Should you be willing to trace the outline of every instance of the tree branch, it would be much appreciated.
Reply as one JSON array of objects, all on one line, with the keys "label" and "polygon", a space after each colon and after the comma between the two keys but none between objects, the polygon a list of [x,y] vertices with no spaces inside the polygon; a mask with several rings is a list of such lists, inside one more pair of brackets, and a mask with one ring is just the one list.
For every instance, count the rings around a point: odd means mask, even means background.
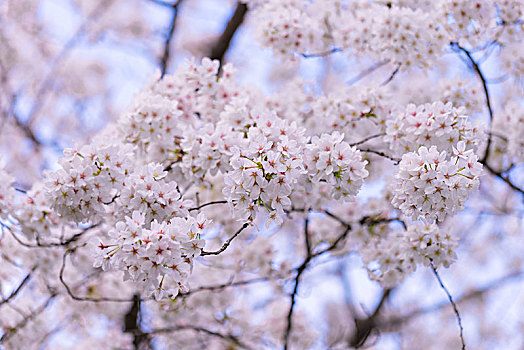
[{"label": "tree branch", "polygon": [[36,269],[36,266],[31,269],[31,270],[25,277],[15,290],[10,294],[7,298],[0,301],[0,306],[4,304],[9,302],[12,299],[21,291],[25,284],[29,281],[31,277],[31,273]]},{"label": "tree branch", "polygon": [[349,146],[356,146],[364,143],[371,140],[379,137],[387,135],[385,133],[381,133],[379,134],[371,135],[357,142],[349,144],[351,145]]},{"label": "tree branch", "polygon": [[217,255],[225,251],[234,239],[245,229],[249,226],[249,223],[244,223],[242,227],[232,236],[224,243],[220,249],[215,251],[209,252],[202,250],[201,255],[202,256],[213,255]]},{"label": "tree branch", "polygon": [[308,53],[300,53],[299,56],[306,58],[316,58],[325,57],[331,55],[331,54],[343,51],[343,49],[339,47],[336,47],[332,49],[324,52],[314,53],[306,54]]},{"label": "tree branch", "polygon": [[437,270],[432,261],[430,261],[431,268],[441,287],[444,291],[448,297],[449,301],[452,306],[455,313],[460,330],[460,338],[462,346],[462,350],[466,350],[466,347],[463,335],[463,329],[461,317],[456,304],[453,299],[450,293],[443,283],[437,271]]},{"label": "tree branch", "polygon": [[192,211],[199,210],[205,207],[210,205],[221,204],[226,204],[229,202],[226,200],[222,200],[218,201],[214,201],[208,202],[193,208],[188,209],[188,211]]},{"label": "tree branch", "polygon": [[[465,54],[474,70],[480,79],[482,84],[485,95],[487,108],[489,113],[489,131],[491,131],[491,126],[493,119],[493,112],[490,100],[490,97],[488,89],[486,80],[479,66],[472,56],[471,52],[461,46],[456,42],[452,42],[451,45],[453,47],[457,50],[461,51]],[[490,147],[491,143],[491,135],[492,134],[488,133],[488,137],[486,149],[484,156],[481,162],[485,164],[487,161],[489,154]]]},{"label": "tree branch", "polygon": [[77,301],[100,302],[124,302],[129,303],[134,301],[134,299],[113,298],[105,297],[98,298],[84,297],[80,297],[74,294],[70,286],[65,281],[63,276],[66,264],[66,259],[68,255],[73,253],[77,249],[75,248],[71,249],[67,249],[63,255],[62,264],[59,275],[59,279],[62,284],[65,288],[67,292],[72,299]]},{"label": "tree branch", "polygon": [[512,183],[508,176],[504,176],[501,172],[499,172],[494,169],[486,162],[483,163],[484,166],[490,173],[504,181],[507,184],[514,190],[518,191],[522,194],[524,194],[524,190]]},{"label": "tree branch", "polygon": [[224,59],[226,53],[235,34],[243,22],[246,14],[248,10],[247,5],[239,1],[234,12],[232,16],[228,22],[225,29],[215,44],[210,50],[209,58],[213,60],[218,60],[220,63],[220,67],[222,66]]},{"label": "tree branch", "polygon": [[179,0],[175,3],[171,5],[164,2],[154,2],[171,8],[172,12],[172,16],[170,21],[168,33],[165,39],[163,53],[162,57],[160,61],[161,73],[161,78],[163,78],[166,73],[168,67],[170,56],[170,48],[174,33],[178,16],[179,7],[183,0]]},{"label": "tree branch", "polygon": [[152,330],[151,332],[143,333],[145,335],[152,335],[166,333],[170,333],[179,331],[190,330],[207,334],[221,339],[232,343],[244,349],[251,349],[247,345],[242,343],[237,337],[231,334],[224,334],[204,328],[199,326],[187,325],[182,325],[178,326],[164,328],[161,328]]}]

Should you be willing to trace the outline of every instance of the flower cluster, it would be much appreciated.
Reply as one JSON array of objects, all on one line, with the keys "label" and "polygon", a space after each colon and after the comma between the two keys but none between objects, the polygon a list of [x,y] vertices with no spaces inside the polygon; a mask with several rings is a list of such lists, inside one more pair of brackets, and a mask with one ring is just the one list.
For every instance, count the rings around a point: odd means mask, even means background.
[{"label": "flower cluster", "polygon": [[128,171],[126,167],[131,163],[124,149],[114,146],[94,146],[88,145],[79,149],[64,149],[64,156],[59,162],[63,168],[55,172],[48,174],[46,184],[52,208],[58,212],[61,216],[69,218],[76,222],[97,222],[103,219],[105,212],[104,204],[110,204],[125,185],[125,178]]},{"label": "flower cluster", "polygon": [[8,213],[12,211],[12,207],[15,195],[13,186],[12,188],[10,183],[14,182],[14,178],[4,171],[4,167],[5,165],[0,158],[0,218],[5,219],[7,218]]},{"label": "flower cluster", "polygon": [[450,34],[455,42],[458,37],[462,45],[468,43],[472,45],[478,45],[486,40],[487,31],[494,26],[490,24],[495,21],[495,13],[496,9],[492,1],[482,0],[443,0],[441,6],[442,11],[441,18],[442,23]]},{"label": "flower cluster", "polygon": [[435,223],[430,224],[418,223],[407,227],[406,231],[394,233],[387,237],[380,239],[372,239],[360,249],[361,253],[371,278],[378,281],[386,288],[391,288],[398,284],[410,273],[416,270],[418,265],[428,265],[432,264],[436,267],[449,267],[457,258],[455,251],[458,246],[457,238],[448,233],[444,233]]},{"label": "flower cluster", "polygon": [[271,114],[263,114],[256,121],[256,126],[250,127],[246,134],[247,141],[245,148],[235,147],[230,162],[232,170],[225,175],[225,181],[224,194],[233,207],[235,217],[242,220],[254,220],[258,205],[266,208],[269,214],[269,219],[281,223],[284,210],[290,208],[291,204],[290,196],[295,186],[304,174],[302,154],[307,139],[304,135],[305,129],[298,127],[296,123],[289,123]]},{"label": "flower cluster", "polygon": [[[177,107],[178,103],[167,98],[159,94],[154,94],[147,90],[137,96],[130,111],[124,114],[120,119],[118,124],[125,142],[137,145],[139,150],[146,156],[154,156],[147,159],[150,161],[161,161],[167,158],[166,152],[174,152],[177,140],[176,138],[182,137],[182,112]],[[191,127],[187,123],[184,128]],[[155,160],[155,155],[159,156]]]},{"label": "flower cluster", "polygon": [[479,177],[482,171],[482,166],[478,161],[477,155],[471,150],[466,150],[465,141],[460,141],[453,150],[453,155],[448,155],[446,151],[439,152],[436,146],[429,148],[422,146],[415,152],[404,154],[399,165],[399,170],[395,177],[395,188],[392,204],[401,210],[405,215],[417,220],[421,218],[431,222],[436,220],[443,221],[447,215],[453,215],[462,208],[469,195],[469,191],[478,187],[479,183]]},{"label": "flower cluster", "polygon": [[310,118],[306,120],[307,126],[318,133],[325,132],[339,131],[345,134],[345,140],[349,142],[357,142],[364,138],[366,134],[384,132],[386,120],[390,117],[391,110],[385,101],[384,93],[377,88],[366,87],[366,88],[359,87],[358,89],[351,88],[343,92],[334,92],[327,95],[318,97],[312,104],[312,113],[319,118]]},{"label": "flower cluster", "polygon": [[494,119],[492,128],[493,132],[491,140],[490,151],[490,157],[491,164],[495,163],[497,168],[504,169],[502,168],[524,161],[524,156],[522,149],[524,146],[524,141],[522,136],[524,132],[524,112],[519,102],[515,102],[506,104],[503,112]]},{"label": "flower cluster", "polygon": [[398,155],[408,152],[414,152],[421,146],[431,147],[436,146],[439,150],[451,153],[458,142],[463,141],[466,143],[467,147],[475,150],[480,142],[482,134],[478,126],[472,125],[465,114],[463,108],[454,108],[451,103],[444,104],[440,101],[435,103],[416,106],[412,104],[408,105],[403,113],[399,113],[395,119],[386,122],[386,132],[385,141],[389,143],[391,149]]},{"label": "flower cluster", "polygon": [[367,55],[380,60],[387,60],[397,65],[401,69],[406,69],[415,66],[427,67],[443,50],[445,46],[449,41],[430,14],[419,9],[415,10],[408,7],[386,6],[376,3],[367,5],[363,2],[355,12],[354,16],[342,20],[334,34],[336,45],[346,48],[350,48],[360,55]]},{"label": "flower cluster", "polygon": [[405,233],[408,243],[408,249],[413,255],[416,262],[427,266],[431,261],[436,267],[443,266],[447,268],[457,259],[455,251],[458,246],[458,239],[451,234],[442,232],[436,223],[429,224],[417,223],[408,227]]},{"label": "flower cluster", "polygon": [[368,161],[363,161],[361,154],[355,147],[350,147],[348,143],[343,141],[344,135],[334,131],[331,135],[325,133],[320,137],[314,136],[311,143],[307,148],[304,154],[305,163],[305,167],[313,183],[326,182],[329,186],[332,198],[337,199],[352,199],[358,192],[364,180],[369,174],[365,167]]},{"label": "flower cluster", "polygon": [[131,174],[126,178],[125,186],[118,195],[116,200],[118,217],[130,216],[133,212],[137,211],[141,213],[145,216],[146,228],[154,220],[161,222],[167,221],[174,217],[185,217],[189,215],[188,209],[192,201],[182,199],[176,182],[166,180],[167,174],[159,164],[150,163]]},{"label": "flower cluster", "polygon": [[191,271],[194,258],[200,255],[205,242],[200,236],[210,222],[202,213],[196,218],[189,216],[185,218],[173,218],[168,222],[159,223],[155,220],[150,224],[150,229],[147,228],[145,216],[141,213],[134,211],[131,217],[126,217],[124,221],[118,222],[113,230],[108,233],[110,238],[108,242],[99,244],[99,253],[94,263],[94,267],[101,267],[105,271],[112,269],[124,271],[124,280],[142,281],[144,290],[148,295],[153,294],[157,300],[167,297],[174,298],[181,291],[187,290],[187,279]]},{"label": "flower cluster", "polygon": [[219,63],[217,60],[212,61],[208,58],[203,58],[200,65],[193,60],[187,60],[185,65],[181,65],[175,74],[165,76],[160,80],[154,79],[146,89],[152,93],[164,96],[176,104],[176,108],[182,112],[182,116],[180,118],[184,124],[195,125],[199,119],[208,122],[216,122],[225,105],[229,103],[231,99],[240,95],[249,93],[246,89],[241,91],[236,85],[235,70],[231,64],[225,64],[222,68],[222,75],[218,77]]},{"label": "flower cluster", "polygon": [[125,146],[85,146],[78,150],[69,149],[65,151],[66,156],[59,161],[63,168],[53,173],[49,174],[46,183],[47,195],[50,200],[51,206],[61,216],[75,222],[87,222],[96,223],[103,219],[109,206],[113,206],[113,212],[117,221],[137,210],[143,213],[148,224],[154,219],[164,221],[176,216],[184,216],[188,214],[187,208],[191,202],[181,200],[176,181],[166,181],[166,173],[160,164],[152,163],[142,166],[131,172],[128,168],[132,163]]},{"label": "flower cluster", "polygon": [[522,78],[524,75],[524,55],[522,51],[521,44],[517,42],[515,43],[508,43],[500,53],[500,58],[502,66],[506,73],[516,78],[517,80]]},{"label": "flower cluster", "polygon": [[15,216],[20,225],[21,231],[28,239],[32,239],[36,238],[41,241],[53,236],[53,228],[56,228],[60,222],[57,214],[51,209],[48,197],[46,193],[46,189],[43,183],[37,183],[27,193],[27,198],[26,202],[19,205]]},{"label": "flower cluster", "polygon": [[307,2],[295,1],[291,0],[279,1],[272,0],[267,2],[258,9],[257,13],[263,25],[257,27],[257,35],[262,45],[272,48],[277,55],[284,56],[288,56],[294,52],[303,53],[307,52],[318,45],[319,38],[322,32],[319,21],[318,21],[307,13]]}]

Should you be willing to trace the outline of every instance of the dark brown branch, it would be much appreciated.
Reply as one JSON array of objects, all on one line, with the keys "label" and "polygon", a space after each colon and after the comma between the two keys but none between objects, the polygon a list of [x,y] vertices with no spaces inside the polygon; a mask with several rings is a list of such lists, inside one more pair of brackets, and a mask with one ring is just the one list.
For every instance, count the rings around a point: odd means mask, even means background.
[{"label": "dark brown branch", "polygon": [[450,293],[443,283],[437,271],[437,270],[432,261],[430,262],[432,270],[440,285],[446,294],[448,298],[450,303],[452,306],[455,313],[460,330],[460,338],[462,346],[462,350],[466,350],[466,347],[463,335],[463,329],[461,317],[456,304],[453,299]]},{"label": "dark brown branch", "polygon": [[207,334],[221,339],[232,343],[242,348],[247,349],[251,349],[247,345],[242,343],[237,337],[231,334],[224,334],[201,327],[192,325],[182,325],[178,326],[155,329],[150,332],[142,333],[146,335],[151,335],[176,332],[178,331],[191,330],[198,332]]},{"label": "dark brown branch", "polygon": [[128,303],[134,301],[134,299],[113,298],[103,297],[98,298],[84,297],[80,297],[74,294],[71,288],[64,279],[64,272],[66,264],[66,260],[68,255],[73,253],[77,249],[76,248],[72,249],[67,249],[63,255],[62,264],[59,275],[59,279],[62,284],[65,288],[67,292],[72,299],[77,301],[100,302],[124,302]]},{"label": "dark brown branch", "polygon": [[201,255],[201,256],[212,255],[217,255],[225,251],[229,246],[233,240],[234,239],[245,229],[249,226],[249,223],[244,223],[242,227],[232,236],[223,244],[221,248],[215,251],[209,252],[202,250]]},{"label": "dark brown branch", "polygon": [[23,123],[15,113],[13,111],[12,116],[17,126],[36,147],[40,147],[42,144],[40,140],[39,141],[33,131],[28,124],[29,123]]},{"label": "dark brown branch", "polygon": [[51,302],[58,294],[53,292],[44,303],[34,310],[15,326],[11,328],[7,329],[0,339],[0,344],[8,340],[12,336],[20,329],[24,327],[27,323],[40,314],[48,307]]},{"label": "dark brown branch", "polygon": [[269,281],[271,279],[268,277],[258,277],[253,279],[234,282],[229,282],[221,284],[205,286],[201,286],[184,293],[179,293],[178,296],[185,297],[191,295],[195,293],[206,291],[218,291],[226,289],[230,287],[234,287]]},{"label": "dark brown branch", "polygon": [[[457,42],[452,42],[451,45],[453,47],[457,50],[462,51],[466,56],[471,64],[472,67],[480,79],[482,84],[485,95],[487,108],[489,113],[489,124],[490,124],[489,128],[491,131],[491,125],[493,121],[493,112],[490,100],[490,97],[488,89],[486,80],[478,64],[472,56],[471,52],[461,46]],[[488,133],[488,137],[486,149],[484,156],[481,162],[485,164],[487,161],[489,154],[491,142],[491,134]]]},{"label": "dark brown branch", "polygon": [[371,140],[379,137],[387,135],[384,133],[379,133],[381,134],[377,134],[369,136],[357,142],[350,144],[350,146],[356,146],[364,143]]},{"label": "dark brown branch", "polygon": [[313,258],[311,254],[308,254],[304,261],[297,269],[297,274],[295,278],[294,288],[292,293],[290,296],[290,305],[289,310],[287,316],[287,324],[286,329],[284,335],[284,350],[288,349],[289,338],[291,333],[292,327],[292,317],[294,309],[296,302],[296,298],[298,290],[301,277],[312,258]]},{"label": "dark brown branch", "polygon": [[389,60],[383,60],[375,64],[364,70],[354,77],[347,82],[348,85],[351,85],[359,81],[365,77],[388,63],[389,63]]},{"label": "dark brown branch", "polygon": [[133,302],[128,311],[124,317],[124,324],[123,331],[127,333],[131,333],[133,336],[133,345],[135,350],[143,349],[144,347],[147,349],[152,349],[148,336],[142,331],[141,324],[141,299],[139,294],[135,294],[133,297]]},{"label": "dark brown branch", "polygon": [[400,70],[401,64],[399,63],[395,70],[394,70],[388,78],[388,79],[384,81],[381,85],[383,86],[386,85],[392,81],[399,71]]},{"label": "dark brown branch", "polygon": [[167,4],[168,3],[160,2],[165,6],[171,7],[172,13],[171,21],[170,21],[168,33],[165,39],[163,53],[162,57],[160,61],[161,73],[161,78],[163,78],[166,73],[168,67],[170,56],[170,48],[174,33],[178,16],[179,7],[183,0],[180,0],[175,3],[171,5]]},{"label": "dark brown branch", "polygon": [[188,211],[192,211],[199,210],[205,207],[210,205],[221,204],[226,204],[229,202],[226,200],[222,200],[218,201],[214,201],[208,202],[193,208],[188,209]]},{"label": "dark brown branch", "polygon": [[512,183],[508,176],[504,176],[502,173],[497,171],[490,166],[489,166],[487,162],[483,163],[484,166],[490,173],[504,181],[508,186],[524,195],[524,190]]},{"label": "dark brown branch", "polygon": [[351,230],[351,226],[347,224],[345,231],[340,235],[337,238],[330,246],[324,249],[313,254],[312,257],[314,258],[336,249],[337,248],[339,243],[345,239]]},{"label": "dark brown branch", "polygon": [[225,29],[218,39],[214,46],[211,48],[209,58],[213,60],[217,59],[220,63],[220,66],[222,66],[224,59],[226,53],[235,34],[243,22],[248,9],[246,4],[238,2],[236,8],[232,16],[228,22]]},{"label": "dark brown branch", "polygon": [[[314,254],[312,253],[310,244],[308,228],[308,218],[306,218],[304,232],[307,251],[306,257],[301,265],[296,269],[296,273],[294,287],[293,291],[290,296],[290,303],[289,310],[287,316],[287,324],[284,335],[284,350],[287,350],[289,345],[289,339],[292,329],[293,324],[292,319],[293,314],[296,303],[296,299],[300,282],[300,278],[307,268],[308,265],[313,259],[327,251],[331,250],[330,248],[318,253]],[[335,247],[342,238],[340,237],[336,241],[331,247]],[[346,236],[349,231],[350,230],[346,229],[342,236]]]},{"label": "dark brown branch", "polygon": [[391,293],[391,289],[385,289],[382,294],[381,298],[372,314],[365,318],[355,318],[355,330],[349,341],[349,345],[353,348],[359,348],[363,346],[369,337],[374,331],[378,331],[377,322],[376,320],[385,302]]},{"label": "dark brown branch", "polygon": [[7,303],[12,299],[21,291],[25,284],[29,281],[31,277],[31,273],[37,268],[35,266],[25,277],[15,290],[10,294],[7,298],[0,301],[0,306],[4,304],[5,303]]},{"label": "dark brown branch", "polygon": [[372,153],[388,159],[392,161],[396,164],[400,163],[400,159],[396,158],[393,157],[388,155],[383,152],[370,149],[358,149],[362,152],[368,153]]},{"label": "dark brown branch", "polygon": [[309,236],[309,211],[308,214],[305,220],[304,225],[304,232],[306,249],[307,255],[310,255],[312,250],[311,244]]},{"label": "dark brown branch", "polygon": [[337,47],[330,50],[324,52],[314,53],[306,54],[308,53],[302,53],[298,54],[302,57],[307,58],[316,58],[325,57],[331,55],[331,54],[343,51],[343,49],[338,47]]},{"label": "dark brown branch", "polygon": [[[482,287],[475,289],[464,294],[454,302],[458,304],[472,299],[479,298],[491,291],[502,286],[506,283],[510,282],[515,279],[519,279],[524,277],[524,271],[517,271],[501,277],[492,281],[488,284]],[[382,322],[378,325],[381,329],[395,328],[421,315],[431,313],[450,306],[449,300],[429,307],[417,309],[406,314],[405,315],[392,317]]]}]

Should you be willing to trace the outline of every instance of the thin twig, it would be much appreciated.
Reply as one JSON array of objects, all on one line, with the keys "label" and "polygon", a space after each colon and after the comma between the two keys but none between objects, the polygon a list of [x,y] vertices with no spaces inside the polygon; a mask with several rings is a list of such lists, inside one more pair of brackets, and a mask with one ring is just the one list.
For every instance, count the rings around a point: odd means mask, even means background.
[{"label": "thin twig", "polygon": [[453,300],[453,298],[448,290],[443,283],[443,282],[440,277],[435,266],[432,261],[430,261],[430,265],[434,274],[438,281],[441,287],[444,291],[448,297],[449,301],[452,306],[455,313],[460,330],[460,338],[462,345],[462,350],[466,350],[466,347],[463,335],[463,329],[461,317],[456,304]]},{"label": "thin twig", "polygon": [[383,60],[375,64],[364,70],[354,77],[347,81],[347,85],[351,85],[359,81],[365,77],[388,63],[389,63],[389,60]]},{"label": "thin twig", "polygon": [[331,54],[343,51],[343,49],[339,47],[337,47],[330,50],[322,52],[316,53],[309,53],[311,54],[304,53],[300,53],[299,56],[306,58],[314,58],[325,57],[331,55]]},{"label": "thin twig", "polygon": [[44,303],[34,310],[22,320],[17,324],[13,327],[7,329],[0,339],[0,344],[8,340],[12,336],[20,329],[24,327],[27,323],[44,311],[55,297],[59,294],[53,292]]},{"label": "thin twig", "polygon": [[[487,108],[489,113],[489,131],[491,131],[491,127],[493,120],[493,112],[490,100],[490,97],[488,89],[486,80],[479,66],[475,60],[472,56],[471,52],[466,49],[455,42],[451,42],[451,46],[463,52],[466,56],[471,64],[472,67],[480,79],[482,84],[485,95]],[[485,164],[487,161],[489,154],[491,142],[491,135],[492,134],[488,133],[488,137],[486,149],[484,156],[481,162]]]},{"label": "thin twig", "polygon": [[484,163],[484,167],[492,174],[504,181],[507,184],[513,189],[521,193],[522,194],[524,194],[524,190],[512,183],[508,176],[504,176],[502,173],[497,171],[491,167],[491,166],[486,163]]},{"label": "thin twig", "polygon": [[388,83],[392,81],[399,71],[401,66],[401,64],[399,63],[395,70],[394,70],[388,78],[388,79],[384,81],[381,85],[383,86],[388,84]]},{"label": "thin twig", "polygon": [[242,227],[232,236],[223,244],[221,248],[215,251],[208,252],[203,250],[202,249],[201,256],[212,255],[217,255],[225,251],[229,246],[233,240],[234,239],[245,229],[249,226],[249,223],[244,223]]},{"label": "thin twig", "polygon": [[59,275],[59,279],[62,284],[71,298],[77,301],[100,302],[123,302],[130,303],[134,301],[134,299],[113,298],[103,297],[98,298],[84,297],[80,297],[74,294],[71,288],[64,279],[64,272],[66,264],[66,259],[68,255],[73,253],[77,249],[76,248],[72,249],[67,249],[63,255],[62,264]]},{"label": "thin twig", "polygon": [[178,326],[155,329],[151,331],[146,333],[141,334],[148,335],[152,335],[165,333],[169,333],[186,330],[192,330],[198,332],[204,333],[231,342],[240,347],[246,349],[251,349],[247,345],[242,343],[237,337],[231,334],[224,334],[201,327],[192,325],[182,325]]},{"label": "thin twig", "polygon": [[177,3],[170,3],[166,1],[158,0],[148,0],[153,3],[164,7],[173,8],[173,6]]},{"label": "thin twig", "polygon": [[[459,297],[455,302],[457,304],[473,299],[481,297],[485,294],[497,288],[501,287],[505,284],[515,279],[519,279],[524,277],[524,271],[517,271],[504,276],[503,276],[492,281],[488,284],[468,292]],[[382,322],[378,326],[381,328],[385,329],[397,326],[409,321],[414,318],[421,315],[435,312],[451,305],[448,300],[429,307],[420,308],[402,316],[396,316]]]},{"label": "thin twig", "polygon": [[[170,6],[172,10],[172,15],[167,36],[164,43],[163,55],[160,61],[161,71],[161,78],[163,78],[167,70],[170,57],[170,50],[171,42],[173,38],[177,20],[178,16],[179,7],[183,0],[180,0]],[[168,3],[161,2],[164,6],[168,6]]]},{"label": "thin twig", "polygon": [[387,135],[385,133],[381,133],[379,134],[371,135],[365,138],[360,141],[353,143],[350,144],[350,146],[356,146],[364,143],[371,140],[379,137]]},{"label": "thin twig", "polygon": [[182,292],[177,295],[181,297],[185,297],[191,295],[195,293],[206,291],[218,291],[226,289],[232,287],[240,286],[269,281],[271,279],[268,277],[258,277],[249,280],[245,280],[234,282],[228,282],[220,284],[215,285],[201,286],[190,290],[186,292]]},{"label": "thin twig", "polygon": [[36,269],[36,266],[31,269],[31,270],[25,277],[15,290],[10,294],[7,298],[0,301],[0,306],[8,302],[12,299],[21,291],[25,284],[29,281],[31,277],[31,273]]},{"label": "thin twig", "polygon": [[396,158],[393,157],[388,155],[383,152],[370,149],[359,149],[361,152],[372,153],[388,159],[392,161],[396,164],[400,163],[400,159]]},{"label": "thin twig", "polygon": [[195,207],[188,209],[188,211],[192,211],[199,210],[207,206],[219,204],[226,204],[229,202],[226,200],[221,200],[217,201],[213,201],[205,203],[196,207]]}]

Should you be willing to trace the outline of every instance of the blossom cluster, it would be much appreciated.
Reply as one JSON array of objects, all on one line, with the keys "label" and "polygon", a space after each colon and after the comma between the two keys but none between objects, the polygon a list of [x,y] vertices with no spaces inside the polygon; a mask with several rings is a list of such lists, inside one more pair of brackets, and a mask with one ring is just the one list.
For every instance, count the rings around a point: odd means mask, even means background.
[{"label": "blossom cluster", "polygon": [[294,53],[323,53],[333,47],[342,48],[351,48],[355,54],[371,56],[378,60],[386,60],[399,65],[402,69],[414,66],[426,66],[442,52],[449,40],[430,12],[426,12],[419,8],[363,2],[358,2],[350,7],[339,2],[322,2],[318,1],[308,2],[286,1],[284,2],[271,0],[264,3],[255,11],[261,19],[258,29],[258,36],[263,46],[271,47],[278,56],[289,56]]},{"label": "blossom cluster", "polygon": [[281,1],[276,1],[272,0],[265,3],[258,9],[258,15],[264,26],[257,26],[257,35],[262,45],[273,48],[276,53],[281,56],[288,56],[294,52],[304,53],[318,46],[319,35],[322,31],[321,24],[308,14],[307,2],[289,0]]},{"label": "blossom cluster", "polygon": [[365,88],[360,87],[358,88],[351,88],[344,92],[336,91],[323,96],[319,96],[311,105],[312,113],[318,118],[312,118],[306,119],[306,125],[317,132],[327,132],[338,131],[345,134],[345,140],[349,142],[356,142],[362,140],[366,134],[381,132],[385,130],[386,121],[390,118],[391,110],[390,106],[386,103],[385,93],[378,88],[369,87]]},{"label": "blossom cluster", "polygon": [[187,60],[185,65],[180,66],[180,69],[175,74],[165,75],[161,80],[155,79],[145,88],[145,91],[155,95],[160,95],[167,98],[176,104],[176,108],[182,112],[180,119],[184,124],[191,125],[198,125],[198,121],[213,122],[218,122],[220,114],[224,108],[234,97],[249,93],[246,89],[240,89],[236,84],[236,69],[230,64],[225,64],[221,69],[222,73],[219,77],[219,64],[217,60],[212,60],[206,57],[198,64],[193,60]]},{"label": "blossom cluster", "polygon": [[401,210],[403,214],[415,220],[422,219],[432,222],[436,220],[443,221],[445,217],[453,215],[462,208],[469,195],[470,190],[478,188],[479,182],[479,177],[482,171],[482,166],[478,161],[478,156],[471,150],[466,150],[465,141],[460,141],[453,150],[453,154],[448,155],[447,151],[439,151],[435,145],[429,148],[422,146],[416,151],[404,154],[400,163],[398,172],[395,177],[395,188],[392,204]]},{"label": "blossom cluster", "polygon": [[464,141],[468,149],[476,150],[483,136],[479,127],[470,122],[468,116],[464,114],[464,108],[456,108],[450,103],[435,102],[417,106],[413,104],[409,104],[402,113],[399,113],[395,119],[386,121],[386,132],[385,141],[389,143],[390,149],[398,155],[408,152],[414,152],[421,146],[429,147],[434,146],[440,150],[445,151],[451,154],[458,142]]},{"label": "blossom cluster", "polygon": [[430,12],[424,12],[420,9],[414,10],[408,7],[386,6],[376,3],[366,5],[362,3],[357,9],[353,18],[349,18],[342,22],[338,32],[339,42],[335,44],[345,48],[352,48],[357,54],[370,56],[378,60],[387,60],[397,65],[401,70],[413,67],[426,67],[438,57],[449,41],[446,35],[436,23]]},{"label": "blossom cluster", "polygon": [[12,207],[15,195],[14,194],[14,189],[11,185],[12,182],[14,182],[14,178],[4,171],[4,167],[5,165],[0,158],[0,218],[5,219],[7,218],[8,213],[12,211]]},{"label": "blossom cluster", "polygon": [[494,119],[492,129],[490,160],[492,164],[496,164],[496,168],[503,169],[524,160],[522,149],[524,145],[524,141],[522,136],[524,132],[524,113],[519,102],[514,102],[506,104],[504,109],[501,114],[497,115]]},{"label": "blossom cluster", "polygon": [[[124,114],[119,121],[119,127],[123,135],[125,142],[137,145],[139,150],[148,158],[157,155],[160,157],[149,159],[149,161],[163,161],[168,151],[174,151],[176,143],[176,138],[182,136],[182,111],[177,108],[178,104],[177,101],[173,101],[164,96],[146,90],[137,96],[130,111]],[[190,127],[189,122],[184,128]]]},{"label": "blossom cluster", "polygon": [[105,146],[96,147],[87,144],[78,150],[74,149],[64,149],[64,157],[58,161],[63,168],[48,175],[46,185],[52,208],[59,214],[76,222],[97,222],[103,219],[106,212],[103,205],[111,203],[125,185],[125,179],[130,161],[126,153],[120,148],[116,146]]},{"label": "blossom cluster", "polygon": [[[453,41],[457,41],[457,38],[460,38],[460,43],[464,45],[468,43],[471,45],[477,45],[483,42],[487,39],[487,31],[494,26],[492,24],[495,20],[496,8],[492,1],[466,0],[443,0],[442,3],[441,17],[442,23],[450,34]],[[450,17],[454,19],[451,21],[446,20]]]},{"label": "blossom cluster", "polygon": [[328,184],[332,198],[337,199],[353,199],[362,185],[363,181],[369,174],[365,167],[368,161],[363,161],[361,154],[355,147],[350,147],[348,143],[343,141],[344,135],[334,131],[331,135],[325,133],[320,137],[314,136],[304,155],[306,165],[306,169],[311,178],[311,182],[324,182]]},{"label": "blossom cluster", "polygon": [[149,295],[153,294],[156,299],[173,298],[181,291],[187,291],[187,279],[192,268],[193,259],[200,255],[205,242],[200,236],[210,223],[202,213],[196,218],[189,216],[185,218],[175,218],[160,223],[155,220],[151,222],[150,229],[147,228],[145,215],[135,210],[131,217],[127,216],[124,221],[117,222],[115,228],[108,233],[110,240],[99,244],[99,253],[95,261],[95,267],[101,267],[104,271],[115,269],[124,271],[124,280],[142,281],[144,292]]},{"label": "blossom cluster", "polygon": [[46,183],[47,195],[50,200],[51,207],[63,217],[78,223],[87,222],[96,223],[104,219],[109,206],[115,206],[116,219],[122,219],[136,210],[144,214],[148,223],[155,219],[163,222],[175,216],[184,216],[188,214],[187,208],[191,202],[182,200],[176,182],[165,180],[166,173],[161,165],[156,163],[150,163],[132,171],[128,169],[132,163],[127,152],[128,148],[124,146],[104,146],[96,145],[85,146],[77,150],[70,149],[65,151],[65,157],[59,161],[63,168],[55,172],[49,174]]},{"label": "blossom cluster", "polygon": [[416,270],[418,264],[427,266],[431,264],[436,267],[448,267],[457,259],[456,250],[459,241],[453,235],[443,232],[436,223],[429,224],[417,223],[409,226],[404,232],[397,232],[383,239],[372,239],[359,250],[368,268],[370,278],[378,281],[386,288],[393,287],[403,280],[408,274]]},{"label": "blossom cluster", "polygon": [[60,218],[52,209],[50,204],[45,185],[42,183],[36,183],[27,193],[27,198],[25,203],[17,206],[17,209],[14,215],[20,225],[21,232],[29,239],[38,239],[42,241],[45,241],[56,235],[53,229],[59,226]]},{"label": "blossom cluster", "polygon": [[269,219],[281,224],[284,210],[291,207],[290,196],[295,186],[303,184],[304,167],[301,155],[307,140],[304,129],[298,127],[296,123],[289,123],[271,114],[262,114],[256,121],[256,126],[250,127],[247,132],[247,141],[244,148],[235,147],[230,162],[232,170],[226,174],[223,193],[232,205],[235,217],[244,220],[254,220],[258,206],[265,207],[269,214]]}]

